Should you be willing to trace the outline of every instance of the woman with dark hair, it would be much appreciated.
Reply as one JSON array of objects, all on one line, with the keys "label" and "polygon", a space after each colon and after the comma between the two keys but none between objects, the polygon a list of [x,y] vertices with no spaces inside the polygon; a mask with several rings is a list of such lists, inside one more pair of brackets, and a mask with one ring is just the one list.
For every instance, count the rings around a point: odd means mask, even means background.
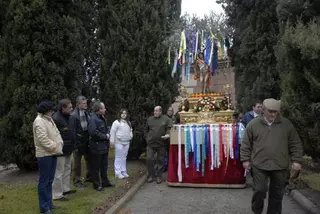
[{"label": "woman with dark hair", "polygon": [[39,104],[37,111],[38,111],[38,115],[33,123],[33,133],[36,155],[37,160],[39,167],[39,173],[38,194],[40,211],[41,213],[52,214],[51,210],[59,208],[52,204],[52,185],[55,175],[56,166],[57,162],[57,155],[62,155],[63,142],[60,133],[53,120],[52,115],[54,111],[54,103],[49,101],[44,101]]},{"label": "woman with dark hair", "polygon": [[120,179],[121,179],[125,178],[130,176],[127,174],[126,165],[126,161],[129,148],[130,142],[133,136],[132,127],[130,122],[128,118],[128,111],[125,109],[121,109],[118,116],[118,119],[113,122],[110,133],[110,144],[115,146],[115,163],[114,161],[115,176]]}]

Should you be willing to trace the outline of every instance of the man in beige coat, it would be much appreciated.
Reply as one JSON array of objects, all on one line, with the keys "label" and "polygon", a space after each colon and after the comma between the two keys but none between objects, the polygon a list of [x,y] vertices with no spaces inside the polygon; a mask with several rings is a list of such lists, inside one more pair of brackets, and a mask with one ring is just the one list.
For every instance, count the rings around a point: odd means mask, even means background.
[{"label": "man in beige coat", "polygon": [[293,125],[288,119],[281,116],[279,112],[281,102],[274,99],[266,99],[263,103],[263,115],[253,119],[248,124],[246,128],[244,137],[241,146],[240,156],[245,169],[251,169],[253,178],[253,194],[251,207],[253,212],[256,214],[261,214],[263,210],[265,197],[268,190],[268,179],[270,179],[269,192],[269,196],[267,214],[281,214],[282,210],[282,201],[286,183],[287,173],[289,166],[289,162],[292,162],[292,169],[296,170],[300,170],[303,153],[302,143]]}]

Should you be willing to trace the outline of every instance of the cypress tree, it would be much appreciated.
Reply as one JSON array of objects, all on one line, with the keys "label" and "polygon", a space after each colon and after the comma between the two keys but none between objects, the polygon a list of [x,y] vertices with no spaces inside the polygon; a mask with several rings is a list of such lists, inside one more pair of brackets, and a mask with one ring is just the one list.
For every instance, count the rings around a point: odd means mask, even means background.
[{"label": "cypress tree", "polygon": [[295,125],[301,137],[304,144],[304,151],[309,155],[315,159],[320,157],[320,144],[319,137],[320,133],[319,129],[320,125],[319,121],[320,117],[320,76],[319,72],[320,66],[320,46],[318,42],[320,35],[320,26],[318,21],[320,17],[320,4],[316,4],[315,2],[294,0],[290,2],[286,1],[279,1],[278,12],[279,21],[282,31],[279,37],[280,39],[276,49],[276,54],[278,62],[278,69],[281,74],[281,88],[283,92],[281,97],[283,108],[283,114],[289,118]]},{"label": "cypress tree", "polygon": [[141,153],[144,146],[143,130],[146,120],[151,114],[155,105],[161,105],[165,111],[174,101],[174,97],[178,94],[178,79],[170,77],[172,68],[167,64],[169,46],[167,39],[173,32],[173,24],[174,20],[179,20],[181,0],[149,0],[125,1],[109,0],[99,2],[103,7],[100,16],[100,21],[99,38],[101,38],[102,51],[101,70],[99,75],[100,81],[100,99],[105,102],[110,123],[114,120],[120,108],[128,108],[134,130],[134,136],[133,143],[130,148],[129,155],[133,158],[137,158]]},{"label": "cypress tree", "polygon": [[231,51],[232,64],[235,69],[235,81],[237,105],[241,112],[250,109],[252,103],[259,99],[262,100],[269,97],[280,98],[279,75],[276,66],[276,60],[273,49],[277,41],[277,36],[279,31],[276,11],[277,1],[259,0],[254,1],[250,0],[237,1],[223,0],[219,3],[223,3],[226,14],[228,18],[228,24],[234,28],[234,39]]},{"label": "cypress tree", "polygon": [[39,102],[45,99],[56,101],[62,98],[67,97],[73,98],[79,94],[80,83],[82,78],[81,69],[81,46],[79,28],[79,24],[76,18],[75,3],[71,0],[52,0],[44,1],[38,0],[18,1],[14,0],[9,2],[6,8],[5,21],[1,23],[2,27],[1,44],[6,44],[0,46],[1,60],[1,94],[0,107],[1,111],[0,116],[0,134],[1,138],[0,147],[0,158],[16,164],[22,169],[29,169],[34,167],[35,163],[32,130],[32,123],[37,114],[36,107]]}]

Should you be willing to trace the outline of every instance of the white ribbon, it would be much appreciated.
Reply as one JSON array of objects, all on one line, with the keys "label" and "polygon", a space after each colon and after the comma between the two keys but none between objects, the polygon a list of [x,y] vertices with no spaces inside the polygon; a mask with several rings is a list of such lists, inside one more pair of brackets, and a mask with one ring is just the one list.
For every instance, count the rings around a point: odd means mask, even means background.
[{"label": "white ribbon", "polygon": [[195,49],[195,53],[194,62],[197,58],[198,50],[198,41],[199,37],[198,39],[199,35],[199,32],[197,30],[196,36],[196,40]]},{"label": "white ribbon", "polygon": [[179,125],[178,128],[178,174],[177,172],[178,176],[178,181],[181,182],[182,182],[182,170],[181,161],[182,163],[181,156],[181,142],[182,144],[181,139],[181,125]]},{"label": "white ribbon", "polygon": [[191,142],[191,151],[194,152],[194,132],[193,134],[194,126],[193,128],[191,124],[190,128],[190,132]]}]

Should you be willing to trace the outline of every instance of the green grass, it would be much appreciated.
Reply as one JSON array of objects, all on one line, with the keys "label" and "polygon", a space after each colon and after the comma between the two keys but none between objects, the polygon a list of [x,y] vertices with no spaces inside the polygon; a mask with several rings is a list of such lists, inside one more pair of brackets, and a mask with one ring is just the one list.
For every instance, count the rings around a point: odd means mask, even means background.
[{"label": "green grass", "polygon": [[[38,201],[37,194],[37,182],[25,183],[24,184],[22,180],[21,183],[11,184],[0,184],[0,214],[14,214],[23,213],[32,214],[39,213]],[[122,187],[126,184],[126,180],[117,180],[115,188],[107,188],[104,191],[100,192],[95,191],[92,187],[92,183],[86,183],[86,188],[82,189],[78,188],[74,188],[73,184],[71,184],[71,189],[77,189],[77,194],[67,195],[70,201],[64,202],[54,202],[55,205],[63,207],[61,210],[54,211],[55,214],[88,214],[93,212],[95,208],[103,205],[105,201],[110,200],[110,197],[114,197],[116,188]],[[111,149],[109,158],[113,159],[109,161],[109,167],[112,168],[108,170],[108,175],[111,180],[114,180],[113,161],[114,153],[114,149]],[[136,169],[130,169],[129,167],[128,173],[132,177],[137,176],[141,172]],[[82,167],[82,175],[85,175],[85,165],[83,162]]]},{"label": "green grass", "polygon": [[302,179],[312,190],[319,191],[320,193],[320,174],[318,173],[313,173],[309,175],[304,175],[303,174]]}]

